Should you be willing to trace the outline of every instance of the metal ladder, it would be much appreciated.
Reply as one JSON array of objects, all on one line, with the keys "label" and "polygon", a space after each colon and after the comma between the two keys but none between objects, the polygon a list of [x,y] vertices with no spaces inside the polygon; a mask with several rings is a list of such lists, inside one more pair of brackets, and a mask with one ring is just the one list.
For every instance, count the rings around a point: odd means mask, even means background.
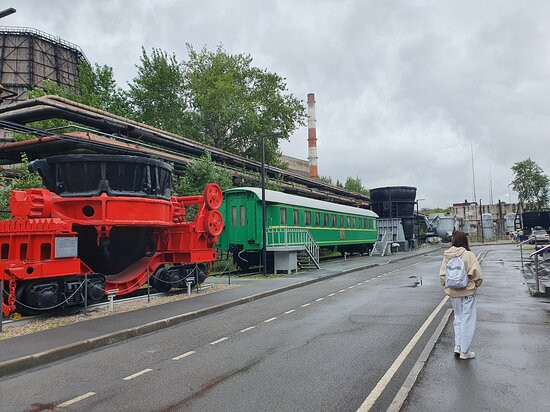
[{"label": "metal ladder", "polygon": [[384,256],[387,252],[388,247],[392,242],[393,241],[389,240],[389,236],[388,231],[385,231],[381,238],[381,239],[376,242],[375,243],[372,250],[371,251],[370,256]]},{"label": "metal ladder", "polygon": [[[288,228],[268,228],[266,232],[267,238],[267,247],[280,247],[303,246],[305,247],[305,253],[299,253],[299,263],[301,268],[320,268],[319,263],[319,246],[311,235],[308,229]],[[309,257],[309,263],[306,262],[305,257]]]}]

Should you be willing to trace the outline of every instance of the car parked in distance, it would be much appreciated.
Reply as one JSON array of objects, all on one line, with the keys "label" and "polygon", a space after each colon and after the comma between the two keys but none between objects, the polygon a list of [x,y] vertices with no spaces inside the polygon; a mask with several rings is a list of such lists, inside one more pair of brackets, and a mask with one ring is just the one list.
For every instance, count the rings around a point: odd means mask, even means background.
[{"label": "car parked in distance", "polygon": [[533,229],[530,235],[530,238],[529,243],[532,244],[539,243],[550,242],[550,237],[546,231],[542,229]]}]

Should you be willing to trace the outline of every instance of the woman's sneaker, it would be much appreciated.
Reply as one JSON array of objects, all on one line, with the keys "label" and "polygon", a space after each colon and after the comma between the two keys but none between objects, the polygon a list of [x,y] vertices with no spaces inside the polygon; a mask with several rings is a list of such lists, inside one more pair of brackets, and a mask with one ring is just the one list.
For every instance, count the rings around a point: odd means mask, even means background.
[{"label": "woman's sneaker", "polygon": [[472,359],[476,357],[475,353],[472,351],[470,351],[466,353],[460,353],[459,358],[464,360],[468,359]]},{"label": "woman's sneaker", "polygon": [[455,357],[459,357],[460,355],[460,345],[455,345],[454,348],[454,355]]}]

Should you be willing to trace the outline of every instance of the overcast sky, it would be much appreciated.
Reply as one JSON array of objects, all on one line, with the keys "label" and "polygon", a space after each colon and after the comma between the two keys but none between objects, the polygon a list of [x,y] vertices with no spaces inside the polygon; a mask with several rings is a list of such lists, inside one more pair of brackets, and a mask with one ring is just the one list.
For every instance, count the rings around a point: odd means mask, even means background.
[{"label": "overcast sky", "polygon": [[[36,0],[4,1],[5,7],[14,6],[18,13],[2,19],[2,24],[37,28],[79,45],[90,61],[112,66],[121,87],[133,77],[142,46],[162,48],[184,59],[186,41],[199,50],[203,45],[213,50],[221,42],[229,53],[250,53],[256,66],[275,72],[286,78],[290,92],[305,102],[307,93],[315,93],[316,101],[319,173],[343,180],[348,176],[358,176],[368,188],[390,185],[411,185],[417,187],[421,207],[447,206],[473,197],[470,143],[474,151],[477,197],[487,204],[489,198],[489,172],[491,168],[494,200],[509,201],[510,165],[531,156],[548,174],[550,170],[550,1],[416,1],[242,0],[238,1],[130,0],[123,1],[91,0],[68,1]],[[307,159],[307,131],[305,127],[298,130],[290,141],[282,144],[283,153]]]}]

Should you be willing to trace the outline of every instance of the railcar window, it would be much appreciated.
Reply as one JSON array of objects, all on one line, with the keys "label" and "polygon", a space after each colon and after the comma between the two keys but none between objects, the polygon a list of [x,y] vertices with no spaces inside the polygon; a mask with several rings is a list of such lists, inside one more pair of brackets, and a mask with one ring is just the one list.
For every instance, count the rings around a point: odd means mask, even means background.
[{"label": "railcar window", "polygon": [[329,227],[329,214],[326,214],[325,212],[324,217],[324,227]]},{"label": "railcar window", "polygon": [[320,227],[321,225],[320,212],[315,212],[315,226]]},{"label": "railcar window", "polygon": [[370,227],[369,222],[367,218],[364,218],[364,228],[369,229],[370,229]]},{"label": "railcar window", "polygon": [[344,226],[344,217],[342,216],[340,216],[340,223],[339,227],[343,228]]},{"label": "railcar window", "polygon": [[231,209],[231,224],[232,226],[236,226],[237,224],[237,208],[236,206],[232,206]]},{"label": "railcar window", "polygon": [[305,226],[311,226],[311,211],[305,211]]},{"label": "railcar window", "polygon": [[346,225],[349,229],[351,226],[351,220],[349,216],[347,216],[346,219]]},{"label": "railcar window", "polygon": [[286,208],[280,208],[280,225],[286,225]]},{"label": "railcar window", "polygon": [[361,218],[356,218],[357,222],[357,228],[362,228],[362,223],[363,223]]},{"label": "railcar window", "polygon": [[332,217],[332,225],[330,226],[334,227],[337,227],[337,219],[336,215],[333,214]]},{"label": "railcar window", "polygon": [[244,205],[243,205],[241,206],[240,207],[240,226],[245,226],[246,224],[246,209]]},{"label": "railcar window", "polygon": [[293,225],[299,225],[299,211],[295,209],[293,209]]},{"label": "railcar window", "polygon": [[356,220],[353,216],[351,219],[351,227],[354,228],[356,227]]}]

